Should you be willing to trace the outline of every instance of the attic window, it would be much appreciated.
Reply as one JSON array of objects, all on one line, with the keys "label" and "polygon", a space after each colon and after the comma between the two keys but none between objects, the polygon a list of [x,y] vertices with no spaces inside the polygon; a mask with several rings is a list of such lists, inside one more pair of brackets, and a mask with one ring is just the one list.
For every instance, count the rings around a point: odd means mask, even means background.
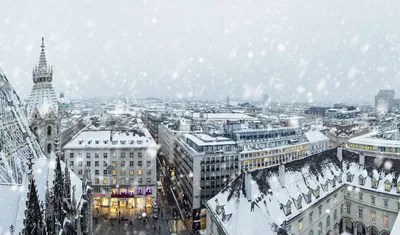
[{"label": "attic window", "polygon": [[109,142],[106,140],[104,140],[103,143],[106,144]]},{"label": "attic window", "polygon": [[83,140],[81,140],[77,143],[79,143],[80,146],[83,142]]},{"label": "attic window", "polygon": [[373,178],[371,183],[371,187],[376,189],[377,187],[377,180],[374,178]]},{"label": "attic window", "polygon": [[361,174],[359,177],[359,184],[363,186],[365,185],[365,180],[363,176]]},{"label": "attic window", "polygon": [[96,139],[95,144],[99,144],[99,142],[101,141],[97,140]]},{"label": "attic window", "polygon": [[116,145],[118,141],[112,141],[112,144],[115,145]]},{"label": "attic window", "polygon": [[134,143],[133,139],[132,141],[131,139],[130,144],[133,145]]},{"label": "attic window", "polygon": [[138,139],[137,144],[139,144],[139,145],[143,143],[143,141],[141,140],[139,140]]},{"label": "attic window", "polygon": [[347,182],[351,182],[352,180],[352,174],[351,173],[347,173]]},{"label": "attic window", "polygon": [[332,186],[332,187],[336,187],[336,179],[334,177],[332,181],[331,180]]},{"label": "attic window", "polygon": [[121,145],[125,145],[126,143],[126,141],[120,141]]},{"label": "attic window", "polygon": [[301,209],[302,207],[302,198],[300,194],[297,200],[297,209]]},{"label": "attic window", "polygon": [[90,140],[89,139],[88,144],[91,144],[93,142]]},{"label": "attic window", "polygon": [[285,215],[287,216],[291,214],[291,201],[289,200],[286,205],[284,211]]},{"label": "attic window", "polygon": [[340,174],[337,180],[338,180],[339,183],[342,183],[342,173],[340,173]]},{"label": "attic window", "polygon": [[310,189],[306,196],[306,203],[311,203],[311,191]]},{"label": "attic window", "polygon": [[314,196],[316,199],[319,198],[320,194],[320,187],[319,186],[314,190],[313,191]]},{"label": "attic window", "polygon": [[386,181],[385,184],[385,191],[390,191],[391,189],[391,183],[388,181]]}]

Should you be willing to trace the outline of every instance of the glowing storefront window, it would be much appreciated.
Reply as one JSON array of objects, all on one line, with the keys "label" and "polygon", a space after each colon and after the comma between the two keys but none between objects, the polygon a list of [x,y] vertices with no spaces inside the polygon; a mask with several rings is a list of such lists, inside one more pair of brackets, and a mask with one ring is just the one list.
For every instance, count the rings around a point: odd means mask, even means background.
[{"label": "glowing storefront window", "polygon": [[115,176],[117,175],[117,170],[112,170],[112,175]]},{"label": "glowing storefront window", "polygon": [[117,194],[118,193],[118,189],[116,188],[112,188],[111,191],[112,194]]},{"label": "glowing storefront window", "polygon": [[138,171],[138,175],[142,175],[142,170],[140,168]]},{"label": "glowing storefront window", "polygon": [[102,206],[109,206],[109,199],[110,198],[104,197],[100,200],[102,201]]},{"label": "glowing storefront window", "polygon": [[103,180],[103,184],[108,184],[108,178],[104,178]]},{"label": "glowing storefront window", "polygon": [[389,216],[388,215],[384,215],[384,221],[383,219],[384,223],[383,221],[384,227],[388,227],[389,225]]},{"label": "glowing storefront window", "polygon": [[372,223],[374,223],[375,225],[376,221],[376,212],[374,211],[372,211],[370,215],[371,224]]},{"label": "glowing storefront window", "polygon": [[152,198],[150,197],[146,197],[146,205],[144,206],[148,207],[152,207]]},{"label": "glowing storefront window", "polygon": [[127,190],[126,188],[120,188],[120,193],[122,194],[126,194]]},{"label": "glowing storefront window", "polygon": [[134,194],[134,188],[129,188],[128,191],[129,194]]}]

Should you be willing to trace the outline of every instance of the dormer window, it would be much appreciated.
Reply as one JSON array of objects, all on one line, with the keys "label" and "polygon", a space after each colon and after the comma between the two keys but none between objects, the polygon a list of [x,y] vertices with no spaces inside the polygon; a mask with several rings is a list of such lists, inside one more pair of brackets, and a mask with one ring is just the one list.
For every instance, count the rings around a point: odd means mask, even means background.
[{"label": "dormer window", "polygon": [[89,139],[88,144],[91,144],[93,142],[90,140]]},{"label": "dormer window", "polygon": [[297,209],[301,209],[302,207],[302,197],[300,194],[297,200]]},{"label": "dormer window", "polygon": [[372,178],[371,185],[372,188],[376,189],[377,187],[377,180],[374,178]]},{"label": "dormer window", "polygon": [[391,184],[387,179],[385,182],[385,191],[390,191],[392,186]]},{"label": "dormer window", "polygon": [[112,144],[115,145],[119,142],[117,141],[112,141]]},{"label": "dormer window", "polygon": [[133,139],[132,141],[131,139],[130,144],[133,145],[134,143]]},{"label": "dormer window", "polygon": [[347,182],[351,182],[353,177],[353,176],[349,171],[347,174]]},{"label": "dormer window", "polygon": [[285,207],[284,205],[284,212],[286,216],[290,215],[291,213],[291,204],[292,204],[290,200],[289,200],[286,205]]},{"label": "dormer window", "polygon": [[106,144],[109,142],[106,140],[104,140],[103,143]]},{"label": "dormer window", "polygon": [[137,144],[139,144],[139,145],[143,143],[143,141],[141,140],[139,140],[138,139]]},{"label": "dormer window", "polygon": [[314,196],[316,199],[319,198],[320,194],[320,186],[316,186],[318,187],[314,190],[313,191]]},{"label": "dormer window", "polygon": [[342,183],[342,173],[340,173],[339,177],[337,177],[338,182],[341,183]]},{"label": "dormer window", "polygon": [[99,142],[101,141],[97,140],[96,139],[95,144],[99,144]]},{"label": "dormer window", "polygon": [[332,187],[336,187],[336,180],[334,177],[331,181]]},{"label": "dormer window", "polygon": [[325,184],[322,185],[323,190],[326,192],[328,191],[328,179]]},{"label": "dormer window", "polygon": [[81,140],[77,143],[79,143],[80,146],[83,142],[83,140]]},{"label": "dormer window", "polygon": [[365,185],[365,179],[360,173],[359,178],[359,184],[363,186]]},{"label": "dormer window", "polygon": [[121,145],[125,145],[126,143],[126,141],[120,141]]},{"label": "dormer window", "polygon": [[311,191],[310,189],[306,196],[305,199],[306,197],[306,203],[311,203]]}]

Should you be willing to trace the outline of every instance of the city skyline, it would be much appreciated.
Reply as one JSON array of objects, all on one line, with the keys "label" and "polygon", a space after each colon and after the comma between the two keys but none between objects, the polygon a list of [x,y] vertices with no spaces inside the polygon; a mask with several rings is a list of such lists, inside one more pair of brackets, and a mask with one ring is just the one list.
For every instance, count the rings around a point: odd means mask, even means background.
[{"label": "city skyline", "polygon": [[[259,101],[265,93],[274,101],[291,102],[372,102],[379,89],[398,89],[400,85],[398,62],[399,40],[396,28],[399,16],[393,11],[400,3],[387,1],[386,5],[368,1],[365,8],[359,8],[357,12],[352,11],[364,3],[362,1],[325,3],[311,1],[306,5],[294,2],[290,4],[281,1],[273,3],[244,1],[194,4],[181,1],[145,1],[135,5],[126,1],[98,4],[88,0],[83,7],[78,0],[65,5],[42,0],[38,3],[2,3],[7,10],[2,23],[4,27],[0,40],[0,66],[23,99],[27,98],[32,85],[32,67],[38,63],[41,37],[45,37],[47,61],[54,66],[54,86],[57,93],[64,92],[68,98],[87,98],[103,96],[118,96],[134,98],[154,97],[159,98],[225,100],[227,96],[240,100]],[[341,3],[348,5],[346,9],[340,8]],[[54,20],[60,13],[65,16]]]}]

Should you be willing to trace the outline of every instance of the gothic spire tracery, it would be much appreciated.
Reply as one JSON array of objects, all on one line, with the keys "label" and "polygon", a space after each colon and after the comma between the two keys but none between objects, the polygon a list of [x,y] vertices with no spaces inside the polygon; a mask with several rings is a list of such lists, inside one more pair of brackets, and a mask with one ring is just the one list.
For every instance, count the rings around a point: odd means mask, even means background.
[{"label": "gothic spire tracery", "polygon": [[39,63],[38,67],[40,71],[46,71],[47,69],[47,64],[45,52],[44,37],[42,37],[41,53],[40,54]]}]

